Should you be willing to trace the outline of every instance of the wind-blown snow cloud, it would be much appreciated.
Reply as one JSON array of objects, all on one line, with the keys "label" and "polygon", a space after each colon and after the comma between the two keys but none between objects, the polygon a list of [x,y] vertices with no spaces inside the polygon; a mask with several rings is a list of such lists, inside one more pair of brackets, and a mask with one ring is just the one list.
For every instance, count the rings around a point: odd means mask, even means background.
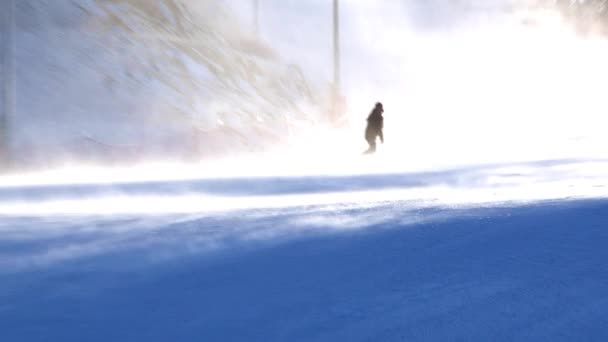
[{"label": "wind-blown snow cloud", "polygon": [[292,132],[318,121],[322,100],[299,68],[282,60],[268,43],[263,42],[245,28],[235,15],[219,0],[91,1],[64,1],[26,0],[16,7],[17,25],[15,30],[17,70],[17,111],[10,121],[13,156],[16,165],[57,165],[65,160],[83,162],[98,161],[129,163],[153,159],[189,161],[248,151],[256,151],[283,140]]},{"label": "wind-blown snow cloud", "polygon": [[343,234],[378,227],[403,227],[418,223],[446,219],[436,208],[470,209],[518,205],[548,200],[608,198],[608,188],[604,186],[608,173],[605,161],[586,162],[560,161],[467,168],[434,172],[388,175],[352,175],[239,178],[111,184],[73,184],[0,186],[0,245],[0,265],[9,271],[106,255],[140,251],[152,262],[187,254],[210,253],[236,245],[273,244],[287,240],[332,234]]},{"label": "wind-blown snow cloud", "polygon": [[[608,56],[608,42],[596,37],[585,39],[578,36],[561,18],[558,12],[535,7],[535,1],[391,1],[341,1],[342,85],[347,101],[352,134],[345,138],[341,136],[319,143],[318,150],[340,143],[343,138],[350,142],[343,147],[351,152],[355,143],[362,150],[365,144],[360,135],[367,115],[376,101],[384,101],[386,111],[387,153],[417,162],[423,160],[430,164],[445,160],[479,162],[503,160],[600,156],[606,142],[600,127],[604,126],[603,114],[607,109],[599,82],[608,76],[603,65]],[[262,36],[277,46],[279,52],[304,66],[307,72],[328,83],[332,78],[330,4],[322,2],[293,3],[268,1],[261,8]],[[285,21],[317,26],[316,30],[298,29],[296,40],[289,28],[283,29]],[[312,50],[319,54],[316,58],[308,53]]]}]

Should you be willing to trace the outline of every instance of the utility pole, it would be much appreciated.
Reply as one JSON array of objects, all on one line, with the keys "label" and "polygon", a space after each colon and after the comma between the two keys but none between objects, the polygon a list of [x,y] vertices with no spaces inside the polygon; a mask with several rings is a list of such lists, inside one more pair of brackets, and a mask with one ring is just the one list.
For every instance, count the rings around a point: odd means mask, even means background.
[{"label": "utility pole", "polygon": [[331,120],[333,124],[337,124],[341,117],[344,105],[341,93],[340,55],[340,27],[339,4],[339,0],[333,0],[333,72],[334,70],[331,99],[332,102],[331,107]]},{"label": "utility pole", "polygon": [[340,25],[339,18],[339,0],[333,0],[333,48],[334,70],[334,85],[336,90],[340,91],[340,34],[339,29]]},{"label": "utility pole", "polygon": [[3,27],[2,52],[2,56],[3,94],[3,107],[0,113],[0,169],[6,169],[11,166],[12,159],[11,152],[11,146],[10,127],[12,119],[15,115],[16,101],[16,74],[15,51],[15,0],[4,0],[5,5],[2,11],[4,15],[2,19],[4,23]]},{"label": "utility pole", "polygon": [[259,36],[259,0],[253,0],[253,8],[254,14],[253,12],[254,26],[254,31],[257,37],[258,34]]}]

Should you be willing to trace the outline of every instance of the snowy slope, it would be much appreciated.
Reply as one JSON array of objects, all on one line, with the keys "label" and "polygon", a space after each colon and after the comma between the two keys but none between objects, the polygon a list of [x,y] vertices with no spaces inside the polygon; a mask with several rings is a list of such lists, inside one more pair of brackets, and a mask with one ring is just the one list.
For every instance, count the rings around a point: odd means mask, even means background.
[{"label": "snowy slope", "polygon": [[604,264],[608,254],[606,161],[557,160],[534,163],[477,167],[413,174],[225,179],[108,184],[0,186],[0,330],[6,341],[141,341],[192,340],[219,341],[434,341],[443,340],[542,341],[605,340],[608,336],[608,272]]},{"label": "snowy slope", "polygon": [[12,121],[15,156],[24,162],[57,160],[68,157],[136,160],[152,156],[178,159],[207,157],[230,152],[257,149],[284,138],[299,126],[320,120],[320,102],[299,68],[281,61],[271,47],[258,39],[219,1],[156,0],[152,1],[123,0],[109,1],[28,0],[19,2],[17,8],[18,109]]},{"label": "snowy slope", "polygon": [[[363,72],[350,74],[355,105],[366,110],[380,90],[387,105],[387,142],[375,156],[360,157],[361,132],[312,131],[274,154],[258,154],[192,164],[158,162],[119,168],[67,167],[54,171],[0,175],[0,341],[602,341],[608,339],[607,232],[608,164],[604,148],[601,87],[572,89],[561,84],[583,85],[601,75],[596,67],[607,52],[605,41],[560,40],[566,36],[508,28],[499,41],[485,31],[429,36],[404,35],[398,12],[378,15],[362,6],[359,29],[374,27],[358,42],[376,61],[354,58],[349,63]],[[20,112],[20,139],[14,143],[24,162],[43,160],[48,153],[64,157],[92,156],[115,160],[154,156],[207,156],[272,144],[301,125],[319,121],[322,102],[297,68],[288,66],[265,45],[241,30],[222,1],[85,0],[27,0],[19,4]],[[579,69],[557,69],[557,65],[590,57]],[[437,0],[416,6],[422,12],[448,0]],[[495,67],[506,58],[513,62],[512,69]],[[560,83],[554,80],[555,70],[560,70]],[[398,87],[400,78],[412,87]],[[544,58],[572,50],[556,59]]]}]

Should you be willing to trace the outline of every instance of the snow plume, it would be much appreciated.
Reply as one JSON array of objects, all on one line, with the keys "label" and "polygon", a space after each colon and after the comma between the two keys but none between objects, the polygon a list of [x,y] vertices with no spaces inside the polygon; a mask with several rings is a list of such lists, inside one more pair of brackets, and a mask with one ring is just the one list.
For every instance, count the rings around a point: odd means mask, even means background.
[{"label": "snow plume", "polygon": [[423,160],[428,164],[451,162],[483,162],[510,159],[542,159],[569,156],[599,155],[606,141],[602,129],[607,105],[604,100],[602,83],[608,76],[604,63],[608,56],[608,42],[598,38],[581,38],[564,22],[558,12],[547,7],[529,6],[525,2],[491,1],[386,1],[345,3],[344,61],[344,84],[354,131],[361,135],[365,117],[377,99],[384,101],[387,147],[382,146],[388,154],[417,163]]},{"label": "snow plume", "polygon": [[[521,1],[480,1],[418,0],[340,1],[342,84],[350,126],[340,131],[317,126],[326,116],[328,86],[332,77],[332,5],[325,1],[259,1],[259,37],[252,32],[252,2],[167,0],[163,1],[55,1],[29,0],[19,4],[19,115],[14,121],[18,131],[14,148],[17,158],[47,160],[63,154],[82,156],[106,155],[110,159],[140,161],[146,157],[158,161],[209,158],[235,151],[258,151],[270,145],[276,154],[261,153],[219,163],[204,163],[174,174],[195,173],[200,176],[253,172],[257,175],[277,175],[283,170],[309,175],[426,170],[465,164],[574,158],[596,158],[602,154],[606,137],[602,131],[605,106],[600,83],[608,74],[603,65],[608,55],[608,45],[602,39],[580,37],[567,27],[556,10]],[[386,141],[370,166],[358,156],[366,146],[362,134],[366,116],[376,100],[385,103]],[[136,177],[149,176],[166,167],[156,163],[138,169]]]},{"label": "snow plume", "polygon": [[[226,250],[236,246],[279,243],[292,239],[377,230],[381,225],[388,229],[401,228],[418,223],[449,219],[464,209],[509,207],[553,201],[608,198],[608,161],[598,161],[591,163],[571,160],[464,168],[432,172],[376,175],[365,174],[348,176],[238,177],[166,181],[128,182],[117,184],[21,184],[0,184],[0,242],[5,248],[0,253],[0,273],[33,267],[84,259],[94,256],[145,251],[152,260]],[[458,210],[446,213],[445,208]]]},{"label": "snow plume", "polygon": [[258,150],[283,139],[298,128],[319,121],[319,95],[309,84],[302,69],[281,60],[272,48],[249,32],[221,0],[158,0],[70,1],[26,0],[17,3],[17,56],[18,105],[16,117],[11,118],[13,156],[19,164],[44,163],[54,164],[62,158],[74,158],[78,160],[133,161],[154,158],[166,158],[176,160],[206,158],[238,151]]},{"label": "snow plume", "polygon": [[[449,0],[367,1],[340,1],[341,65],[342,91],[345,97],[349,126],[344,130],[310,129],[292,138],[283,151],[287,158],[308,159],[307,165],[315,164],[321,169],[334,160],[345,160],[367,148],[362,136],[366,117],[376,101],[385,103],[387,145],[380,147],[381,158],[387,172],[393,171],[397,159],[409,166],[435,167],[446,165],[562,158],[600,158],[606,138],[602,132],[603,114],[608,108],[603,99],[601,82],[608,74],[603,66],[608,54],[608,42],[594,37],[582,38],[564,21],[558,9],[543,1],[495,0],[453,1]],[[325,1],[260,1],[260,34],[263,40],[271,42],[280,56],[291,63],[301,65],[317,89],[326,89],[332,77],[332,35],[331,4]],[[251,26],[251,5],[227,1]]]},{"label": "snow plume", "polygon": [[[594,38],[582,39],[564,22],[558,11],[537,1],[483,1],[415,0],[403,1],[381,0],[377,1],[341,1],[342,90],[346,98],[350,129],[346,132],[316,132],[303,140],[315,158],[331,152],[336,156],[360,152],[365,148],[362,132],[366,116],[375,102],[381,100],[385,105],[387,144],[380,149],[387,158],[402,158],[413,164],[478,163],[509,160],[533,160],[568,157],[586,157],[600,154],[604,139],[602,113],[607,109],[602,96],[601,80],[608,76],[603,65],[608,55],[608,46],[604,40]],[[271,1],[260,4],[261,32],[263,38],[274,43],[282,56],[304,66],[313,79],[331,80],[331,6],[326,2]],[[315,26],[315,30],[300,29],[308,25]],[[299,24],[287,27],[286,22]]]}]

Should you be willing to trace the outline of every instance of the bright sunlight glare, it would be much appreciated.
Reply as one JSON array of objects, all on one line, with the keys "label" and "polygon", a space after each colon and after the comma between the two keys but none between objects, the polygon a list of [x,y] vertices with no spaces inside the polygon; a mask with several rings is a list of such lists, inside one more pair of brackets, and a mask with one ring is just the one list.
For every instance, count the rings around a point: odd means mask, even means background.
[{"label": "bright sunlight glare", "polygon": [[[387,61],[383,71],[395,74],[396,83],[375,83],[359,87],[347,86],[349,126],[339,129],[318,128],[292,137],[287,143],[265,153],[235,155],[217,159],[204,159],[200,163],[183,164],[158,160],[127,167],[105,167],[75,164],[43,171],[24,172],[0,176],[0,188],[49,185],[137,183],[142,182],[269,177],[376,175],[439,171],[459,167],[559,160],[578,160],[578,168],[588,165],[582,162],[603,160],[608,140],[604,135],[606,105],[600,80],[608,78],[605,62],[608,58],[608,45],[605,40],[579,37],[564,28],[555,15],[547,12],[538,18],[542,25],[532,28],[506,21],[450,32],[421,34],[399,28],[388,30],[376,41],[375,49],[383,52]],[[201,194],[186,194],[179,198],[132,198],[122,194],[118,197],[106,197],[71,203],[57,201],[36,209],[26,204],[13,203],[1,211],[24,213],[28,210],[58,212],[62,206],[81,212],[92,206],[112,213],[127,210],[154,212],[209,209],[244,208],[256,203],[264,205],[326,203],[315,195],[296,195],[295,199],[276,197],[231,199],[196,197]],[[375,156],[361,156],[366,146],[363,137],[365,119],[376,99],[385,104],[386,142]],[[364,198],[427,199],[438,197],[463,196],[461,203],[476,201],[473,193],[460,193],[463,189],[444,191],[431,187],[420,189],[399,190],[390,195],[384,191],[382,195],[334,195],[328,197],[327,203],[336,203],[345,197],[360,202]],[[532,198],[570,195],[571,179],[551,183],[543,182]],[[515,196],[496,197],[499,201],[530,198],[530,183]],[[596,164],[586,169],[578,169],[579,175],[589,174],[600,167]],[[578,195],[598,194],[598,188],[582,186],[587,189]],[[487,201],[495,197],[492,190],[480,197]],[[93,206],[85,201],[101,201]]]}]

